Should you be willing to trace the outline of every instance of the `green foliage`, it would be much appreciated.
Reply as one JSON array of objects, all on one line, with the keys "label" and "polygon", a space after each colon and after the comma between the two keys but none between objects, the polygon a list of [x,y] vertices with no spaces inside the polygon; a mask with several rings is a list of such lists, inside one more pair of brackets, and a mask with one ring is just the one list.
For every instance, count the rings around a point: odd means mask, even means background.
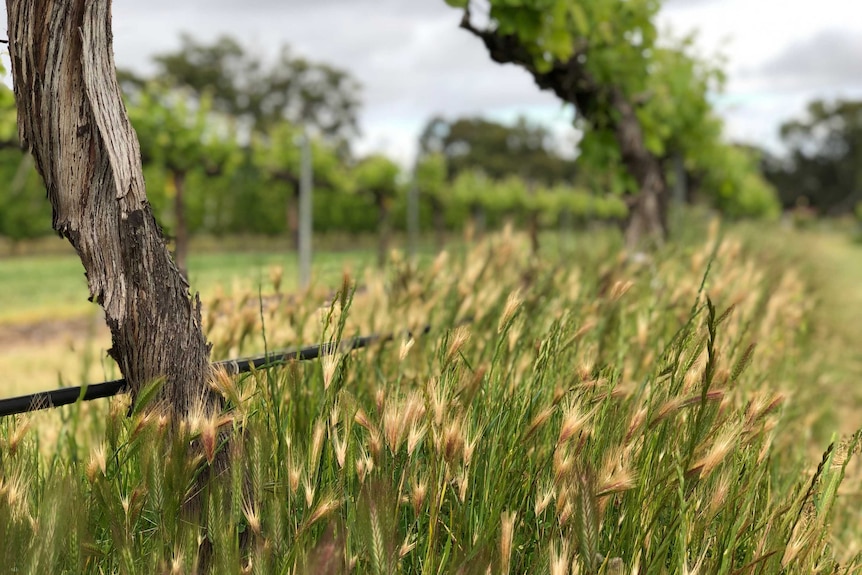
[{"label": "green foliage", "polygon": [[364,158],[353,170],[354,185],[357,192],[370,194],[376,202],[390,204],[401,190],[399,183],[400,167],[391,160],[384,156],[376,154]]},{"label": "green foliage", "polygon": [[517,176],[549,185],[574,179],[577,173],[576,161],[561,157],[556,148],[558,143],[548,129],[543,126],[531,123],[521,116],[512,126],[481,118],[460,118],[451,121],[438,117],[430,118],[420,137],[419,143],[422,154],[441,153],[446,159],[449,178],[453,179],[464,170],[474,169],[482,171],[495,180],[502,179],[508,176]]},{"label": "green foliage", "polygon": [[51,233],[51,206],[47,199],[42,181],[34,166],[32,156],[25,154],[16,147],[0,149],[0,181],[5,182],[0,188],[0,236],[4,236],[16,241],[43,236]]},{"label": "green foliage", "polygon": [[191,99],[186,92],[170,89],[152,82],[134,96],[128,104],[129,116],[138,136],[144,163],[162,165],[171,172],[184,174],[196,169],[215,174],[227,171],[239,161],[239,150],[235,140],[235,128],[232,118],[213,114],[211,98]]},{"label": "green foliage", "polygon": [[[359,83],[346,71],[325,63],[314,62],[293,53],[287,45],[282,46],[274,61],[266,62],[250,52],[237,39],[222,35],[209,44],[184,34],[179,50],[154,57],[155,75],[174,87],[189,91],[200,99],[211,99],[214,109],[236,119],[253,131],[265,132],[282,121],[314,127],[331,142],[345,147],[350,137],[357,133],[357,116],[359,108]],[[120,72],[126,92],[133,93],[147,82],[129,72]]]},{"label": "green foliage", "polygon": [[543,226],[554,226],[569,221],[579,224],[583,224],[589,221],[621,221],[627,216],[627,208],[621,197],[613,194],[595,195],[583,189],[566,186],[556,186],[552,188],[542,188],[538,190],[533,203],[533,208],[539,212]]},{"label": "green foliage", "polygon": [[476,170],[470,170],[461,173],[457,176],[452,184],[451,194],[454,199],[460,203],[472,207],[478,207],[487,203],[491,203],[495,198],[493,182],[483,172]]},{"label": "green foliage", "polygon": [[766,157],[764,163],[765,172],[771,183],[775,185],[785,208],[791,208],[797,205],[802,199],[819,213],[840,214],[850,213],[862,194],[862,109],[862,100],[838,100],[830,102],[817,100],[810,103],[804,117],[785,122],[781,128],[781,137],[788,149],[785,157]]},{"label": "green foliage", "polygon": [[[495,61],[517,63],[531,72],[541,87],[552,90],[566,102],[577,107],[577,123],[583,131],[579,160],[584,182],[616,194],[640,194],[643,169],[633,165],[650,156],[663,167],[676,156],[684,158],[686,169],[695,177],[705,180],[701,195],[732,215],[773,215],[775,208],[774,192],[758,176],[756,164],[737,160],[722,139],[722,124],[713,112],[708,95],[722,88],[724,77],[720,63],[704,60],[693,54],[694,36],[677,40],[659,37],[655,25],[661,2],[654,0],[490,0],[490,24],[486,30],[472,30],[494,46],[488,45]],[[449,3],[457,7],[469,11],[469,3]],[[637,120],[631,122],[632,109]]]},{"label": "green foliage", "polygon": [[[303,129],[286,122],[278,122],[265,133],[255,133],[252,138],[251,153],[255,164],[269,181],[281,181],[290,183],[297,192],[301,170]],[[315,189],[322,188],[339,192],[349,191],[351,183],[348,178],[344,165],[335,148],[316,138],[311,138],[311,145],[313,181]]]},{"label": "green foliage", "polygon": [[[0,142],[6,145],[17,141],[18,132],[17,127],[17,116],[13,91],[4,84],[0,84]],[[0,77],[5,77],[6,73],[5,69],[0,62]]]},{"label": "green foliage", "polygon": [[757,162],[756,156],[744,148],[722,145],[714,148],[709,158],[710,169],[704,171],[702,185],[715,194],[713,202],[721,211],[730,217],[774,218],[780,215],[781,207],[777,199],[774,188],[764,180],[756,168]]},{"label": "green foliage", "polygon": [[[13,91],[4,84],[0,84],[0,182],[4,182],[0,187],[0,236],[5,236],[15,241],[45,235],[51,232],[51,209],[32,158],[19,149],[17,126],[17,116]],[[0,63],[0,77],[5,76],[5,71]]]},{"label": "green foliage", "polygon": [[421,155],[416,165],[416,169],[415,176],[420,196],[432,199],[435,201],[444,201],[446,197],[447,178],[448,170],[446,157],[440,152]]}]

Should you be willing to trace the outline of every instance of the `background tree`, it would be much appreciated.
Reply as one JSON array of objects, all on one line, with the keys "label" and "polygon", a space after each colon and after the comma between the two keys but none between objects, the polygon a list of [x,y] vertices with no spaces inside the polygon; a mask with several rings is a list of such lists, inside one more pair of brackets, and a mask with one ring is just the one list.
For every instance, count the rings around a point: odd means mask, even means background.
[{"label": "background tree", "polygon": [[840,100],[829,102],[818,100],[810,103],[803,118],[788,121],[781,126],[780,136],[789,150],[785,158],[766,154],[762,164],[766,175],[778,190],[782,205],[786,208],[792,208],[802,200],[822,214],[836,215],[851,213],[856,203],[862,200],[862,101]]},{"label": "background tree", "polygon": [[448,121],[440,117],[430,119],[420,135],[420,149],[422,153],[441,153],[446,159],[449,170],[449,177],[453,179],[464,170],[479,169],[495,180],[511,175],[518,175],[530,180],[550,184],[573,180],[577,172],[576,163],[573,159],[561,157],[557,149],[559,144],[546,127],[529,122],[521,116],[512,127],[480,117],[464,118]]},{"label": "background tree", "polygon": [[[288,233],[294,248],[298,245],[299,216],[298,207],[302,159],[301,146],[302,129],[292,124],[282,121],[271,127],[267,134],[259,133],[254,135],[251,147],[252,156],[256,167],[261,171],[266,182],[286,186],[286,199],[282,203],[285,207],[285,221]],[[335,149],[319,139],[311,138],[311,146],[312,168],[315,191],[346,192],[349,186],[342,160]]]},{"label": "background tree", "polygon": [[383,268],[387,258],[391,232],[391,221],[390,214],[392,206],[400,190],[399,181],[400,167],[391,160],[383,155],[375,154],[365,158],[356,166],[353,175],[356,192],[368,194],[372,198],[378,214],[378,265]]},{"label": "background tree", "polygon": [[484,172],[475,169],[460,173],[452,183],[451,193],[454,199],[460,203],[467,206],[470,214],[471,222],[471,235],[477,239],[483,235],[487,224],[487,206],[493,201],[494,189],[493,183]]},{"label": "background tree", "polygon": [[184,91],[168,88],[151,82],[131,98],[129,117],[138,135],[143,163],[163,167],[168,175],[167,188],[169,195],[173,197],[174,217],[172,229],[175,241],[174,257],[177,266],[182,274],[187,278],[187,261],[189,234],[186,216],[186,184],[189,173],[196,172],[212,177],[221,175],[239,161],[239,151],[230,119],[212,114],[211,100],[207,97],[192,99]]},{"label": "background tree", "polygon": [[[598,172],[612,171],[621,180],[619,185],[628,195],[628,218],[625,226],[626,244],[632,248],[646,235],[659,242],[667,235],[667,190],[665,158],[673,151],[673,144],[692,146],[684,137],[713,122],[709,107],[704,105],[709,82],[686,82],[699,67],[689,65],[692,56],[680,47],[668,49],[658,42],[655,23],[660,1],[596,0],[581,2],[570,0],[490,0],[488,25],[481,29],[472,22],[469,0],[446,0],[450,5],[463,9],[462,27],[482,39],[493,61],[519,65],[530,73],[540,88],[552,91],[562,100],[575,106],[577,114],[576,123],[584,132],[581,148],[583,162],[598,168]],[[685,116],[678,121],[664,121],[679,108]],[[716,138],[712,129],[704,137]]]},{"label": "background tree", "polygon": [[432,212],[432,217],[436,243],[441,250],[445,243],[446,219],[446,208],[448,196],[447,171],[448,171],[446,157],[440,152],[421,155],[417,162],[415,176],[420,198],[430,204]]},{"label": "background tree", "polygon": [[[349,72],[325,63],[315,62],[293,54],[289,46],[283,45],[271,63],[249,51],[231,36],[221,36],[208,45],[184,33],[179,50],[154,57],[155,76],[175,87],[186,89],[199,97],[211,96],[213,109],[236,118],[253,132],[265,132],[282,121],[308,127],[346,154],[350,139],[358,134],[357,116],[360,106],[360,84]],[[129,71],[122,74],[124,88],[129,92],[137,89],[146,81]]]}]

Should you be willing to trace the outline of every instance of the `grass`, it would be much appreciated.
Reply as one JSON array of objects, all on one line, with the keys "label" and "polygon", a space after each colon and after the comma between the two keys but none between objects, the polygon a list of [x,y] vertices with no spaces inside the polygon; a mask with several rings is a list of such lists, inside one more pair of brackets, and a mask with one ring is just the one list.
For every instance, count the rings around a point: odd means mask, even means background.
[{"label": "grass", "polygon": [[768,229],[741,226],[736,231],[749,247],[749,251],[758,254],[761,259],[794,267],[800,271],[810,288],[810,297],[815,304],[812,313],[812,347],[816,349],[818,365],[811,380],[830,395],[843,398],[833,404],[837,427],[846,434],[862,427],[862,394],[857,383],[862,377],[862,348],[858,345],[862,338],[862,286],[862,245],[852,240],[851,229],[820,229],[794,230],[782,228]]},{"label": "grass", "polygon": [[[95,382],[118,376],[114,362],[105,356],[111,344],[98,307],[87,301],[87,287],[82,265],[75,254],[54,254],[0,259],[0,352],[0,373],[4,374],[0,389],[0,396],[12,396],[56,387],[59,382],[69,385]],[[295,254],[251,252],[204,252],[191,255],[189,266],[192,289],[199,290],[205,306],[212,300],[239,294],[256,297],[259,285],[271,284],[273,269],[279,269],[284,290],[296,291],[297,265]],[[375,263],[375,252],[371,250],[316,253],[313,269],[313,283],[323,290],[332,290],[338,283],[345,268],[358,272]],[[3,337],[4,325],[7,332],[27,334],[21,337]]]},{"label": "grass", "polygon": [[[260,349],[293,341],[337,341],[358,333],[397,332],[396,340],[368,349],[264,370],[236,379],[218,373],[211,384],[226,402],[222,413],[197,412],[177,421],[153,403],[129,407],[122,399],[61,409],[48,437],[35,416],[0,421],[0,553],[8,570],[21,572],[116,573],[579,573],[855,573],[859,567],[859,501],[852,472],[859,436],[831,439],[830,424],[816,409],[823,392],[808,385],[812,309],[805,282],[797,271],[762,261],[735,240],[669,247],[653,258],[626,259],[612,249],[576,245],[532,257],[525,238],[509,233],[418,267],[397,259],[385,274],[365,275],[363,292],[325,304],[330,294],[314,289],[302,301],[272,298],[253,313],[229,296],[218,299],[208,325],[216,347],[229,355]],[[428,324],[429,334],[410,339],[401,332]]]},{"label": "grass", "polygon": [[[16,257],[0,259],[0,323],[24,323],[48,319],[80,317],[91,311],[94,306],[87,301],[87,287],[83,267],[75,254],[63,255]],[[189,262],[189,276],[192,289],[200,291],[203,298],[211,297],[220,287],[228,291],[254,289],[262,282],[268,282],[271,268],[280,266],[283,270],[284,284],[287,289],[295,289],[297,280],[297,261],[294,253],[228,252],[191,254]],[[375,261],[373,251],[324,252],[316,255],[312,272],[316,282],[325,285],[336,285],[346,264],[358,272]]]}]

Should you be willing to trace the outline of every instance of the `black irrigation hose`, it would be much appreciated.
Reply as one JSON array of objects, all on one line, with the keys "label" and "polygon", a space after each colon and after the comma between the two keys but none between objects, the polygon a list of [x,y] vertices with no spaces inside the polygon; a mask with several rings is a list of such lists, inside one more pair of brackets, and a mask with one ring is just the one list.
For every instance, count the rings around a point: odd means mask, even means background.
[{"label": "black irrigation hose", "polygon": [[[0,417],[57,407],[83,401],[109,397],[128,392],[125,378],[96,384],[64,388],[0,400]],[[389,341],[395,338],[394,334],[383,336],[375,334],[347,339],[340,343],[330,342],[297,349],[271,353],[266,355],[219,361],[212,365],[222,367],[230,374],[246,373],[259,368],[295,360],[300,361],[315,359],[335,352],[339,350],[346,351],[363,348],[376,341]],[[426,325],[421,334],[427,334],[430,330],[430,326]]]}]

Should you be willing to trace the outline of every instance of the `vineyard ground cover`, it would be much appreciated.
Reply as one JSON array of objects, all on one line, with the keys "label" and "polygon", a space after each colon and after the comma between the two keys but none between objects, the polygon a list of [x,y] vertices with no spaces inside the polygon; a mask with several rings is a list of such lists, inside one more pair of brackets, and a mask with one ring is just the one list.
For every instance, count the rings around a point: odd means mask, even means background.
[{"label": "vineyard ground cover", "polygon": [[[809,359],[821,353],[810,326],[817,318],[800,271],[770,256],[766,243],[743,244],[734,231],[716,248],[713,239],[667,246],[656,257],[623,258],[612,241],[563,247],[549,240],[537,258],[523,235],[498,236],[415,269],[396,259],[384,275],[366,276],[349,309],[336,305],[322,313],[326,294],[318,293],[295,305],[267,306],[258,314],[220,299],[210,336],[222,354],[263,348],[263,323],[268,344],[275,348],[290,340],[326,340],[429,323],[442,327],[426,336],[329,359],[213,381],[232,410],[223,416],[198,414],[169,439],[161,418],[139,410],[131,419],[123,399],[60,409],[47,432],[41,416],[0,421],[5,505],[0,503],[0,550],[19,571],[129,572],[194,571],[201,537],[212,542],[214,572],[234,572],[239,564],[268,572],[321,572],[321,554],[355,565],[355,572],[456,572],[467,565],[484,571],[547,572],[549,565],[575,564],[581,573],[731,573],[762,564],[763,572],[808,573],[840,563],[854,573],[851,558],[860,547],[856,467],[846,465],[857,444],[839,441],[827,450],[833,427],[818,408],[827,390],[811,386]],[[174,521],[188,483],[218,428],[233,432],[232,469],[206,488],[201,515]],[[465,317],[473,318],[470,327],[445,329]],[[205,451],[187,463],[198,438]]]},{"label": "vineyard ground cover", "polygon": [[[111,341],[99,308],[86,301],[86,283],[80,261],[67,244],[51,238],[18,244],[14,257],[5,250],[5,257],[0,257],[0,373],[7,374],[0,383],[0,395],[6,397],[49,389],[59,384],[76,385],[119,377],[112,362],[104,357]],[[284,239],[248,236],[223,238],[201,237],[193,241],[190,270],[193,287],[201,292],[204,310],[218,293],[229,295],[245,289],[256,294],[259,284],[271,285],[270,270],[280,267],[282,271],[282,291],[293,292],[296,288],[296,253],[278,253]],[[314,254],[314,274],[317,284],[335,289],[345,269],[357,276],[374,263],[376,244],[375,236],[339,236],[331,234],[315,239],[323,248]],[[565,235],[546,233],[542,235],[542,243],[550,253],[566,250],[573,254],[612,250],[619,242],[616,230],[601,228],[591,232]],[[420,259],[426,260],[433,256],[433,237],[421,238]],[[463,251],[466,246],[460,237],[454,235],[448,245],[449,250]],[[396,235],[394,245],[405,246],[405,238]]]},{"label": "vineyard ground cover", "polygon": [[[30,323],[47,319],[84,317],[95,307],[86,300],[87,288],[82,266],[76,255],[36,255],[4,258],[0,259],[0,325]],[[200,291],[204,299],[213,295],[219,287],[226,290],[255,287],[261,281],[268,282],[271,267],[283,267],[283,281],[285,289],[294,289],[296,282],[296,254],[291,252],[263,251],[234,251],[230,249],[192,254],[190,260],[190,280],[193,289]],[[345,264],[358,273],[373,261],[374,253],[368,250],[322,252],[315,254],[314,273],[320,283],[337,284]]]},{"label": "vineyard ground cover", "polygon": [[[77,385],[117,376],[112,362],[104,357],[110,345],[110,335],[101,316],[101,310],[87,301],[87,286],[79,259],[73,254],[40,254],[37,246],[22,246],[23,251],[36,254],[0,259],[0,373],[5,374],[0,385],[0,394],[6,397],[56,387],[61,379],[65,385]],[[200,291],[204,304],[221,294],[230,295],[242,291],[256,293],[258,285],[272,283],[271,270],[281,267],[283,290],[294,291],[296,284],[296,254],[271,251],[217,251],[211,243],[202,253],[192,255],[190,262],[190,278],[193,288]],[[345,267],[359,273],[374,260],[374,250],[364,250],[320,252],[315,256],[314,273],[318,285],[337,286]]]},{"label": "vineyard ground cover", "polygon": [[802,230],[788,229],[782,226],[742,225],[735,228],[738,234],[754,253],[759,253],[764,262],[779,260],[800,270],[809,286],[814,304],[812,311],[812,337],[808,345],[812,358],[812,383],[822,388],[833,401],[825,402],[832,411],[834,426],[844,433],[850,433],[862,427],[862,390],[858,382],[862,381],[862,255],[862,245],[854,240],[853,229],[846,226],[825,224]]}]

